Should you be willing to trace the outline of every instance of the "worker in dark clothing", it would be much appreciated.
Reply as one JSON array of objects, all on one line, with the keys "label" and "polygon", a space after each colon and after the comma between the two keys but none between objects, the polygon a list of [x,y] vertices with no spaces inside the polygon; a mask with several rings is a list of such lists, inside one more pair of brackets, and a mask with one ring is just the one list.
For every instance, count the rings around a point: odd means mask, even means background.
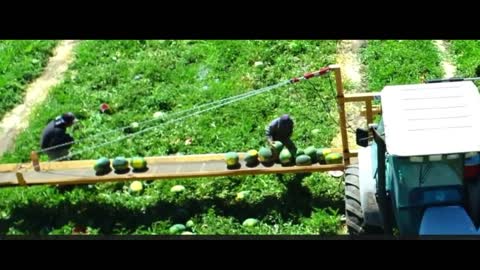
[{"label": "worker in dark clothing", "polygon": [[269,145],[273,145],[273,141],[278,141],[282,142],[285,147],[289,150],[292,155],[296,156],[296,147],[290,138],[293,133],[294,123],[288,114],[285,114],[280,117],[275,119],[266,127],[265,131],[267,140]]},{"label": "worker in dark clothing", "polygon": [[[73,137],[66,133],[66,129],[74,124],[77,120],[74,114],[69,112],[55,118],[54,120],[50,121],[43,131],[40,144],[42,149],[48,156],[50,160],[56,160],[69,154],[69,150],[71,147],[74,141]],[[63,144],[67,144],[67,145],[47,150],[43,150],[48,148]]]}]

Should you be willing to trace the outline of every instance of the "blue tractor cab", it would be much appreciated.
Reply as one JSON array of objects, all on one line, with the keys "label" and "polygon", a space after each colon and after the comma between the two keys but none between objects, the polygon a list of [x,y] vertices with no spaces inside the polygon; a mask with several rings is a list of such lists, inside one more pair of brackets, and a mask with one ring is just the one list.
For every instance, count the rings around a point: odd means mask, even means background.
[{"label": "blue tractor cab", "polygon": [[431,84],[422,84],[387,86],[380,92],[382,113],[382,117],[379,123],[370,125],[368,130],[357,131],[357,144],[362,146],[358,152],[358,164],[347,166],[345,173],[345,193],[347,225],[350,234],[364,234],[385,233],[392,234],[395,229],[400,235],[463,235],[480,234],[478,229],[480,213],[480,185],[476,184],[477,174],[466,177],[465,172],[466,168],[480,168],[480,97],[477,87],[470,81],[460,81]]}]

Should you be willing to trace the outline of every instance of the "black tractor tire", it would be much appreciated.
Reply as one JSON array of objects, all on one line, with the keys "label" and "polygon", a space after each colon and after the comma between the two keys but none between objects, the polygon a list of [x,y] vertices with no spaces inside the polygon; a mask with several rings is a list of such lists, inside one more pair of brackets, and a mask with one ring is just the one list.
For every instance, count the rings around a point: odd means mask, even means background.
[{"label": "black tractor tire", "polygon": [[349,235],[361,235],[382,234],[382,228],[369,226],[365,225],[364,215],[361,204],[360,195],[360,191],[359,170],[358,165],[351,165],[346,168],[345,173],[345,201],[346,223]]}]

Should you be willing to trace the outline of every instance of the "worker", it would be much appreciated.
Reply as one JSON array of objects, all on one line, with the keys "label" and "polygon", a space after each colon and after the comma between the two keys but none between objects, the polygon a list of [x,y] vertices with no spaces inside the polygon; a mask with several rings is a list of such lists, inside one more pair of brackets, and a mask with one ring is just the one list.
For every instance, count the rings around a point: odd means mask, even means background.
[{"label": "worker", "polygon": [[286,113],[270,122],[270,124],[266,127],[265,132],[267,141],[269,145],[273,146],[273,141],[278,141],[282,142],[285,147],[289,150],[292,155],[296,155],[296,147],[292,141],[291,137],[293,133],[294,125],[293,119]]},{"label": "worker", "polygon": [[[50,160],[65,160],[74,141],[73,137],[66,133],[66,129],[70,127],[76,123],[77,119],[73,113],[69,112],[61,115],[50,121],[43,131],[40,144],[42,151],[46,153]],[[68,144],[63,146],[50,149],[47,148],[58,146],[56,145]]]}]

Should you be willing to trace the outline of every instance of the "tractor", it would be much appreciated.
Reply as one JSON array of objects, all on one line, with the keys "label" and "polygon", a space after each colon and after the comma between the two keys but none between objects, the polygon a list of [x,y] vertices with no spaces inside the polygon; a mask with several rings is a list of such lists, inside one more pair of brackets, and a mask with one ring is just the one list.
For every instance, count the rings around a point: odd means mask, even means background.
[{"label": "tractor", "polygon": [[385,86],[379,94],[381,114],[379,119],[365,128],[356,128],[356,143],[359,147],[356,164],[345,166],[345,201],[346,221],[349,233],[355,235],[384,234],[406,236],[439,235],[480,235],[480,186],[477,179],[480,175],[480,95],[473,81],[460,79],[456,80],[447,79],[418,84]]}]

